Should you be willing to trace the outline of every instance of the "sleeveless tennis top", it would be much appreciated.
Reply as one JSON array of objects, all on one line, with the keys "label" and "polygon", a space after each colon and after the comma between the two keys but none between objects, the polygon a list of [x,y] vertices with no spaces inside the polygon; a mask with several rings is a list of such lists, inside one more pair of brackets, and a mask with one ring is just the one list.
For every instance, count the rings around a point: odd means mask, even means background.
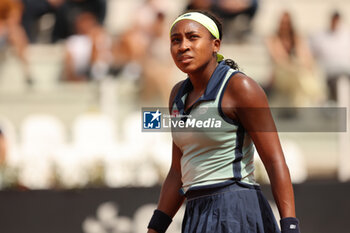
[{"label": "sleeveless tennis top", "polygon": [[[177,114],[188,124],[186,129],[172,131],[173,140],[182,152],[181,163],[182,182],[183,184],[182,191],[185,192],[191,189],[197,189],[211,187],[219,187],[228,183],[239,181],[250,184],[256,185],[254,177],[254,165],[253,161],[254,147],[251,139],[240,123],[231,119],[224,115],[221,106],[222,97],[228,82],[238,71],[233,70],[222,61],[216,68],[211,77],[204,93],[186,112],[184,108],[186,99],[188,94],[193,88],[192,84],[188,78],[183,82],[174,100],[172,108],[172,114]],[[191,126],[199,126],[194,128]]]}]

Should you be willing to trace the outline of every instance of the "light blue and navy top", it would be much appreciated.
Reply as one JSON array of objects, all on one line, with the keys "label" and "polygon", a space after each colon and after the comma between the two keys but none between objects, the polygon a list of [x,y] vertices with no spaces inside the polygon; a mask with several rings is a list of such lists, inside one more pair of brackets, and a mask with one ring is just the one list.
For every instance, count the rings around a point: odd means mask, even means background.
[{"label": "light blue and navy top", "polygon": [[214,130],[203,127],[194,129],[180,130],[173,130],[172,135],[174,142],[182,152],[181,163],[182,182],[183,184],[182,190],[186,192],[190,189],[197,189],[211,187],[218,187],[238,181],[252,185],[256,185],[254,177],[254,166],[253,162],[254,148],[252,141],[240,122],[228,118],[223,112],[221,105],[223,94],[231,77],[234,78],[237,72],[229,67],[223,61],[217,67],[213,73],[208,83],[204,94],[191,106],[185,111],[184,107],[187,95],[193,88],[191,81],[188,77],[182,84],[173,102],[172,111],[180,115],[184,121],[211,121],[220,122],[220,128]]}]

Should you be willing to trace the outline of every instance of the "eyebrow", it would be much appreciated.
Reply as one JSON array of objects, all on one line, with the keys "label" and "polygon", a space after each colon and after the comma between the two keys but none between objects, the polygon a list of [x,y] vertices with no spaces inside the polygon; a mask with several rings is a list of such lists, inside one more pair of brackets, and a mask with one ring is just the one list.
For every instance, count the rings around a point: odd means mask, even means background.
[{"label": "eyebrow", "polygon": [[[188,31],[190,32],[186,32],[185,35],[187,35],[199,33],[198,31]],[[181,35],[181,33],[174,33],[170,35],[172,36],[170,37],[179,36]]]}]

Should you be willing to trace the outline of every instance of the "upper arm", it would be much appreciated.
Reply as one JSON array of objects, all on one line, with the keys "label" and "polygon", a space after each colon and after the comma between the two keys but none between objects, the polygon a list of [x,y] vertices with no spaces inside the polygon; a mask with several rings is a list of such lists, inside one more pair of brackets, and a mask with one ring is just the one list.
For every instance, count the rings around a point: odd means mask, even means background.
[{"label": "upper arm", "polygon": [[268,50],[269,53],[272,59],[276,64],[280,64],[286,62],[288,62],[289,58],[289,56],[285,50],[280,40],[276,36],[272,36],[272,37],[266,39],[266,43]]},{"label": "upper arm", "polygon": [[296,48],[297,50],[297,54],[299,58],[303,63],[306,67],[312,68],[314,61],[314,59],[309,44],[304,38],[300,37],[296,37],[297,44]]},{"label": "upper arm", "polygon": [[[181,173],[181,166],[180,161],[182,156],[182,152],[181,151],[175,143],[173,141],[172,150],[172,160],[171,169],[172,169],[180,173]],[[183,82],[184,81],[180,81],[172,88],[169,100],[169,113],[171,113],[173,103],[177,93],[178,93],[180,87]]]},{"label": "upper arm", "polygon": [[242,74],[240,74],[230,80],[227,89],[226,97],[230,99],[233,107],[232,110],[237,119],[243,126],[252,139],[261,158],[265,165],[270,162],[284,160],[283,154],[275,124],[269,107],[267,98],[262,88],[252,79]]},{"label": "upper arm", "polygon": [[269,37],[265,39],[265,43],[268,51],[269,53],[269,54],[273,60],[276,60],[277,56],[276,51],[276,44],[274,40],[275,40],[274,37]]}]

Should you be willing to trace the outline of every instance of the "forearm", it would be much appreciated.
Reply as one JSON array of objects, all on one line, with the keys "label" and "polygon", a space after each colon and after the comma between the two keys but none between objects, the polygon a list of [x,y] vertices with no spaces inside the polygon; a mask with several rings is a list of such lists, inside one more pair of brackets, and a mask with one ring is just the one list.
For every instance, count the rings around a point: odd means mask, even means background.
[{"label": "forearm", "polygon": [[179,191],[182,185],[181,178],[181,173],[176,171],[173,170],[175,169],[171,169],[168,174],[163,184],[159,200],[157,209],[162,211],[168,215],[172,218],[176,213],[182,204],[184,200],[184,196],[179,193]]},{"label": "forearm", "polygon": [[[181,173],[176,171],[176,169],[172,168],[171,168],[166,179],[165,180],[163,184],[157,209],[167,215],[171,218],[173,218],[178,210],[182,204],[184,200],[184,196],[183,196],[179,193],[179,189],[180,189],[182,185],[181,178]],[[160,223],[156,223],[158,224],[154,225],[159,227],[154,228],[149,226],[148,233],[159,233],[154,229],[160,228],[164,228],[159,226]],[[171,221],[170,218],[167,223],[165,228],[167,228]],[[155,218],[155,215],[153,215],[152,220],[154,216]],[[163,225],[164,223],[160,225],[164,226]],[[157,218],[158,219],[159,215]],[[167,216],[166,219],[168,218]]]},{"label": "forearm", "polygon": [[291,217],[296,217],[295,211],[294,194],[288,167],[284,161],[278,161],[265,166],[268,173],[274,198],[280,214],[280,218]]}]

